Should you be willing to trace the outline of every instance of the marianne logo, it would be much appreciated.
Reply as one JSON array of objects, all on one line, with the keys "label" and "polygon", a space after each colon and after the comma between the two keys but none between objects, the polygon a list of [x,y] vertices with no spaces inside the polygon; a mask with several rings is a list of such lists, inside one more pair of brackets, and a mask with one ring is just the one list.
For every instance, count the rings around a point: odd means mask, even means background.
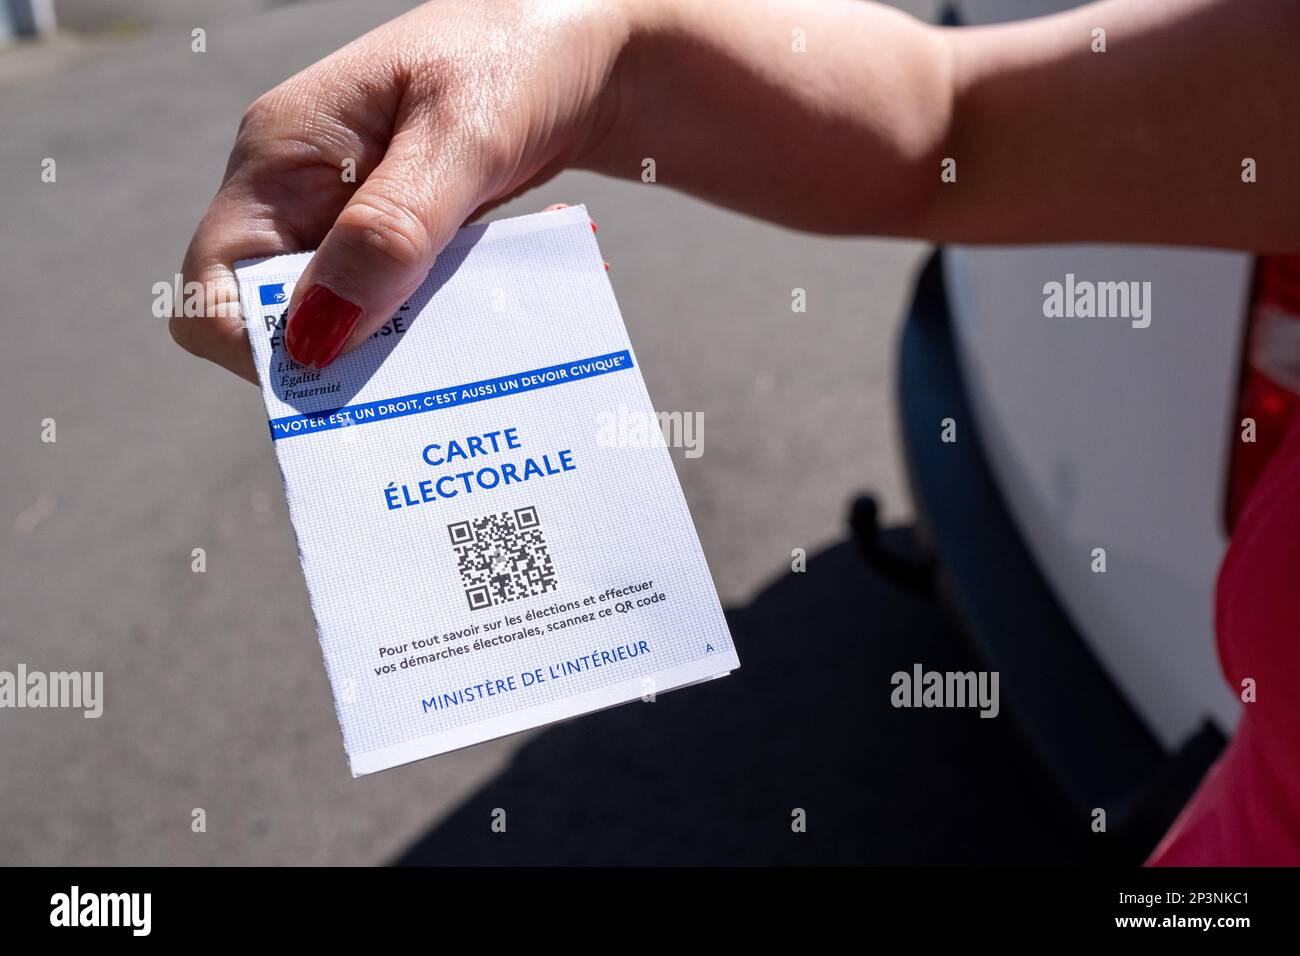
[{"label": "marianne logo", "polygon": [[293,284],[289,283],[262,284],[259,288],[260,302],[262,306],[287,305],[293,290]]}]

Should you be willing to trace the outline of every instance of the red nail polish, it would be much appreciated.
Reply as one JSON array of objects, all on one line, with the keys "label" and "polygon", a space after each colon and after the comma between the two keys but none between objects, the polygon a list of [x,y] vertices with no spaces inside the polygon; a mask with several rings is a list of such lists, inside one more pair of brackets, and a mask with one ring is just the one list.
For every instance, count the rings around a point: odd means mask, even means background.
[{"label": "red nail polish", "polygon": [[289,318],[286,331],[285,344],[290,355],[300,363],[317,368],[324,368],[337,357],[360,318],[361,308],[336,294],[324,286],[317,283],[306,292]]}]

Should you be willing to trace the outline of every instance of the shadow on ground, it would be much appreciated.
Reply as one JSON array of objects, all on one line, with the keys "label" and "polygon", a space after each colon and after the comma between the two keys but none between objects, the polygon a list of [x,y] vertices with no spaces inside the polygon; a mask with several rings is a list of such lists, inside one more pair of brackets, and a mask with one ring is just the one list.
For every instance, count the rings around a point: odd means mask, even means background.
[{"label": "shadow on ground", "polygon": [[[582,718],[547,730],[521,749],[511,766],[401,855],[398,865],[538,865],[1072,863],[1085,861],[1089,822],[1072,816],[1018,738],[1008,715],[982,720],[976,710],[913,710],[892,708],[890,676],[918,662],[933,670],[975,670],[979,664],[940,605],[913,595],[868,568],[852,539],[811,557],[806,572],[787,574],[760,592],[750,605],[727,612],[743,667],[729,678]],[[908,549],[915,543],[911,528],[885,532],[887,546]],[[791,832],[793,809],[806,810],[807,832]],[[491,831],[493,809],[506,810],[506,833]]]}]

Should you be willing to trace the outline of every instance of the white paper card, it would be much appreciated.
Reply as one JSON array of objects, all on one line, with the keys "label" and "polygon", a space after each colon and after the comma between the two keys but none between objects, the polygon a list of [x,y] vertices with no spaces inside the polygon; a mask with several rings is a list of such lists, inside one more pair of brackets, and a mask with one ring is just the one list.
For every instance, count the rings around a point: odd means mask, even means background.
[{"label": "white paper card", "polygon": [[282,347],[285,304],[311,252],[238,263],[240,294],[323,654],[352,771],[360,775],[726,674],[740,665],[687,508],[583,206],[464,228],[441,255],[425,282],[381,332],[319,373],[295,364]]}]

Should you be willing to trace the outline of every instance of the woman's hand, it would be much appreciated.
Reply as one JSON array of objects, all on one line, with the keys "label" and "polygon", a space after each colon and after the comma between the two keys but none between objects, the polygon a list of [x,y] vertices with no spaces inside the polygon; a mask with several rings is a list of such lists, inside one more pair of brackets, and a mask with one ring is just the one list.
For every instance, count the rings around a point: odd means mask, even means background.
[{"label": "woman's hand", "polygon": [[220,189],[192,239],[183,268],[186,282],[202,282],[208,303],[203,317],[172,319],[172,334],[184,347],[257,382],[239,312],[232,264],[240,259],[317,248],[317,254],[293,291],[286,334],[287,351],[298,361],[320,368],[374,332],[420,284],[442,246],[467,219],[572,165],[635,179],[655,159],[660,184],[790,226],[832,232],[911,232],[932,189],[949,102],[948,56],[940,32],[887,7],[845,0],[435,0],[377,29],[261,96],[243,118]]},{"label": "woman's hand", "polygon": [[[186,347],[255,381],[238,309],[232,265],[238,259],[318,247],[293,296],[285,342],[294,359],[319,367],[375,331],[420,284],[442,246],[466,219],[571,165],[634,178],[653,159],[658,182],[772,221],[815,231],[915,236],[946,242],[1146,241],[1289,251],[1300,245],[1296,209],[1300,132],[1288,118],[1300,70],[1293,49],[1300,9],[1293,0],[1258,0],[1246,18],[1227,0],[1110,0],[1037,20],[968,30],[942,31],[881,5],[839,0],[440,0],[414,10],[328,57],[256,101],[242,123],[224,180],[190,247],[183,272],[208,290],[207,316],[172,320],[173,335]],[[1093,53],[1091,33],[1103,19],[1118,52]],[[1256,163],[1279,172],[1247,180],[1240,171]]]},{"label": "woman's hand", "polygon": [[240,316],[232,263],[245,258],[315,248],[319,250],[294,290],[285,344],[295,360],[319,368],[374,332],[422,282],[445,241],[472,215],[581,162],[601,137],[605,92],[629,29],[616,0],[524,2],[520,0],[443,0],[424,5],[362,37],[257,99],[243,117],[220,189],[200,223],[183,262],[184,278],[204,284],[208,304],[203,317],[173,317],[171,333],[182,346],[257,382]]}]

